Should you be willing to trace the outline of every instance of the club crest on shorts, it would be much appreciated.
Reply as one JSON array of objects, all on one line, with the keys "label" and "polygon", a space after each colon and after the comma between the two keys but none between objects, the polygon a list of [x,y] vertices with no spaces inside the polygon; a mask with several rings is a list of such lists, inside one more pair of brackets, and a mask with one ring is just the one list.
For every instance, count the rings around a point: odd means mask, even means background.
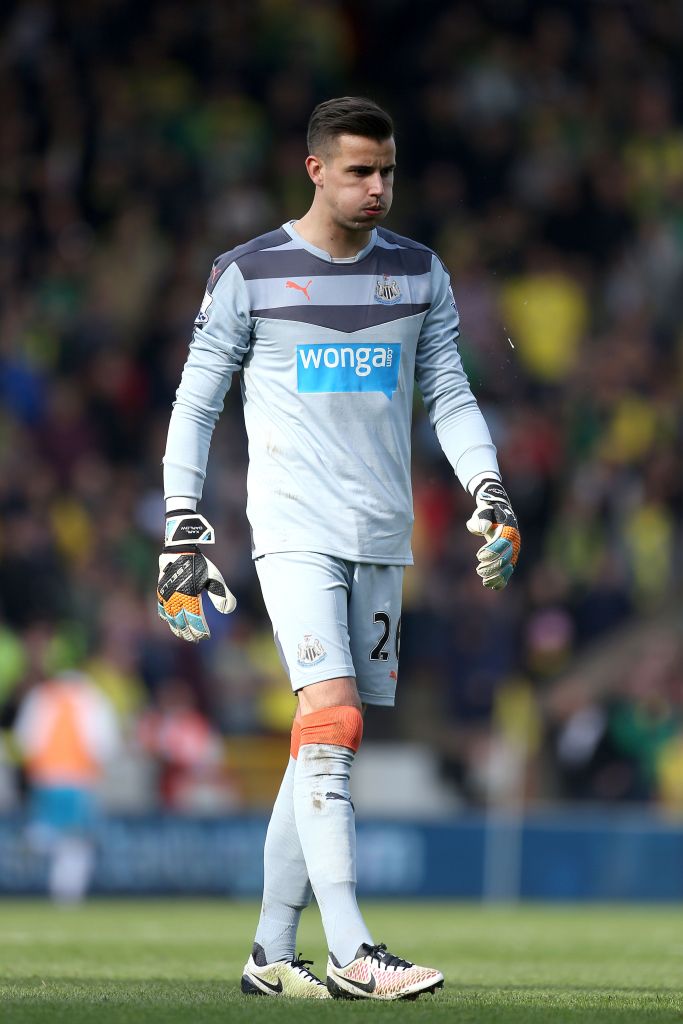
[{"label": "club crest on shorts", "polygon": [[382,278],[377,280],[374,296],[374,300],[380,304],[389,305],[395,304],[399,302],[401,298],[401,291],[396,279],[390,278],[388,274],[384,274]]},{"label": "club crest on shorts", "polygon": [[327,657],[327,653],[319,639],[309,634],[305,634],[303,639],[299,644],[297,650],[297,660],[299,665],[305,668],[316,665],[322,661]]}]

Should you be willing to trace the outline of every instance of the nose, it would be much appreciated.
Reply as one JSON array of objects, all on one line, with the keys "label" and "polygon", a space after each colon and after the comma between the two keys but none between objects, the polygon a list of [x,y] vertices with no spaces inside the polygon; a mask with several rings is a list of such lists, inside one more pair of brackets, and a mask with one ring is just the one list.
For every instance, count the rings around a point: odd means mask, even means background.
[{"label": "nose", "polygon": [[370,185],[369,192],[372,197],[381,197],[384,192],[385,183],[381,173],[377,170],[370,178]]}]

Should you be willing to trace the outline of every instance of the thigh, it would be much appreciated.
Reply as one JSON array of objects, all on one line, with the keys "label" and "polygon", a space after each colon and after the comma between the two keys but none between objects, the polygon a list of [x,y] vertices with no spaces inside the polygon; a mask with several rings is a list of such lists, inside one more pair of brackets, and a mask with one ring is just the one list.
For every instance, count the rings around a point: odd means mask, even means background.
[{"label": "thigh", "polygon": [[348,616],[348,605],[352,579],[352,567],[342,560],[328,555],[306,552],[285,552],[265,555],[255,561],[255,565],[280,657],[295,692],[308,685],[331,679],[355,676],[350,647]]},{"label": "thigh", "polygon": [[359,697],[364,704],[394,706],[398,669],[403,566],[366,564],[354,564],[353,578],[349,603],[349,627],[351,652],[355,669]]}]

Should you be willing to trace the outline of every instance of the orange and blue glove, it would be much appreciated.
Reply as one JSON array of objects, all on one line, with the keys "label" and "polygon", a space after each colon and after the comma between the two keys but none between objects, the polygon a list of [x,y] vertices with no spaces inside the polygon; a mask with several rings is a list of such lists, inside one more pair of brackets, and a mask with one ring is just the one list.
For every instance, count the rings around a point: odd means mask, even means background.
[{"label": "orange and blue glove", "polygon": [[179,510],[166,514],[165,547],[159,559],[159,575],[157,587],[158,613],[160,618],[166,621],[174,634],[190,642],[196,642],[210,637],[210,631],[203,611],[202,598],[204,590],[219,613],[228,614],[236,608],[236,599],[228,589],[220,572],[200,551],[198,544],[213,544],[215,540],[213,528],[202,515],[192,510]]},{"label": "orange and blue glove", "polygon": [[493,479],[484,479],[474,491],[476,506],[475,511],[466,524],[469,531],[486,539],[486,543],[477,551],[478,566],[476,570],[485,587],[495,590],[501,590],[506,586],[514,571],[520,551],[521,541],[517,520],[512,510],[508,496],[500,481]]}]

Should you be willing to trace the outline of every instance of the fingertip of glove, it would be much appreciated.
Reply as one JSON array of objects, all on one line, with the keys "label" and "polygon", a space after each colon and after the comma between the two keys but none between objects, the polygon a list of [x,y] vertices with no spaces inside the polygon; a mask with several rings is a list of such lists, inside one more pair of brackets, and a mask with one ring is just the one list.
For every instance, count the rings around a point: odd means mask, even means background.
[{"label": "fingertip of glove", "polygon": [[482,582],[483,586],[490,590],[499,591],[506,587],[514,571],[514,565],[508,564],[502,568],[498,574],[487,578],[482,576]]},{"label": "fingertip of glove", "polygon": [[194,643],[198,643],[204,640],[210,639],[211,635],[210,631],[207,627],[206,631],[198,634],[193,631],[191,637],[187,638]]}]

